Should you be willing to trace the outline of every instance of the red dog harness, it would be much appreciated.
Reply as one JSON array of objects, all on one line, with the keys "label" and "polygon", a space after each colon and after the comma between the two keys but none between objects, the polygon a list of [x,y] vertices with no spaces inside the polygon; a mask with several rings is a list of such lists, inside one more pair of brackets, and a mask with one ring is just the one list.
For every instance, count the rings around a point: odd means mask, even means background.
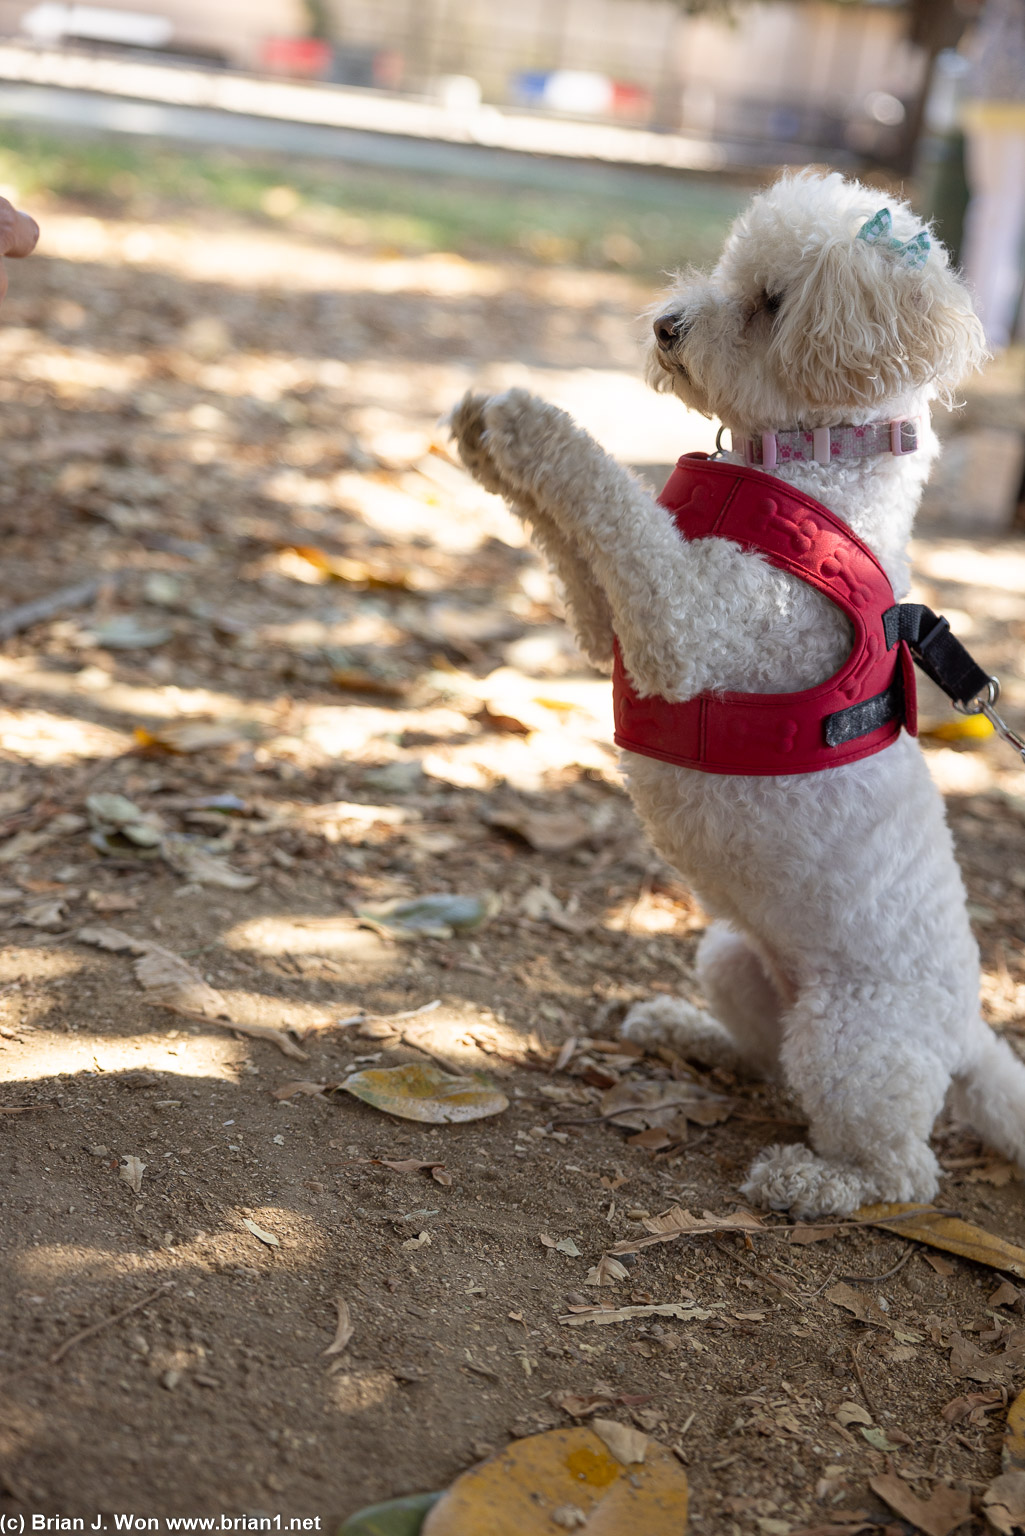
[{"label": "red dog harness", "polygon": [[849,617],[855,632],[854,646],[841,668],[824,683],[798,692],[771,694],[707,691],[685,702],[638,696],[626,674],[617,642],[613,675],[615,742],[624,749],[678,765],[724,775],[774,775],[812,772],[866,758],[892,744],[903,726],[916,734],[915,670],[890,581],[872,551],[823,505],[789,485],[762,472],[690,454],[682,457],[660,496],[685,541],[719,536],[763,555],[772,565],[796,575],[831,599]]}]

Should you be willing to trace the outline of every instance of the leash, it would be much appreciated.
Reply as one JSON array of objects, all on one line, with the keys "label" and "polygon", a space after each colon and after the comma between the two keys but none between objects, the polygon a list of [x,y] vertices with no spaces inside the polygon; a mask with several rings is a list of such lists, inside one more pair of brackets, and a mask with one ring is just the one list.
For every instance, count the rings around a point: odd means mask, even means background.
[{"label": "leash", "polygon": [[950,699],[955,710],[968,716],[982,714],[992,725],[996,733],[1016,751],[1025,763],[1025,740],[1012,730],[994,708],[1000,697],[1000,681],[994,676],[988,675],[950,630],[949,622],[924,605],[900,603],[882,615],[888,649],[901,640],[906,642],[916,664]]}]

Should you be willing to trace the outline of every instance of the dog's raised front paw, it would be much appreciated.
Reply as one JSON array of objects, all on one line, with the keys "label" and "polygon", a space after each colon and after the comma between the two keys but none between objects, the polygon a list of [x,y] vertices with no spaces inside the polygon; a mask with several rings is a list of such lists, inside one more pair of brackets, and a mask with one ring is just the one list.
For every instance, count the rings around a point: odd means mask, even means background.
[{"label": "dog's raised front paw", "polygon": [[520,388],[513,388],[489,399],[484,403],[485,440],[489,454],[503,477],[519,488],[531,492],[546,488],[557,492],[560,478],[568,469],[571,480],[575,472],[573,465],[581,450],[590,440],[565,411]]},{"label": "dog's raised front paw", "polygon": [[492,397],[468,392],[449,414],[446,423],[455,441],[459,455],[466,468],[485,489],[499,495],[507,495],[511,489],[502,478],[492,456],[486,438],[485,410]]},{"label": "dog's raised front paw", "polygon": [[663,996],[631,1006],[620,1029],[621,1037],[643,1045],[667,1044],[682,1055],[710,1067],[726,1067],[732,1070],[742,1065],[740,1055],[732,1038],[719,1022],[702,1010],[682,999]]}]

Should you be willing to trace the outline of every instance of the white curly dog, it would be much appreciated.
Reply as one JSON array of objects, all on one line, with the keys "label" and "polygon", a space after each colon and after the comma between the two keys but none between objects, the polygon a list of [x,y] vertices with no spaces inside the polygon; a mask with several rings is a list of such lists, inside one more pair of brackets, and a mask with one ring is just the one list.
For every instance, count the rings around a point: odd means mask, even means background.
[{"label": "white curly dog", "polygon": [[[741,1190],[751,1201],[804,1216],[850,1212],[866,1201],[931,1200],[939,1171],[928,1138],[945,1098],[996,1148],[1025,1167],[1025,1066],[980,1018],[979,963],[943,806],[915,739],[902,732],[883,751],[820,771],[776,775],[710,772],[627,751],[624,758],[631,796],[657,848],[683,875],[714,919],[699,948],[697,976],[710,1011],[664,996],[632,1007],[623,1028],[631,1040],[669,1043],[696,1060],[782,1079],[808,1115],[810,1145],[771,1146],[758,1156]],[[838,176],[800,173],[759,194],[735,224],[712,274],[684,274],[654,317],[651,381],[732,430],[734,447],[719,462],[742,465],[760,443],[762,469],[827,506],[874,553],[900,600],[909,586],[906,547],[925,480],[938,449],[928,410],[985,356],[982,334],[966,290],[908,205]],[[449,421],[465,466],[526,521],[561,581],[579,644],[595,665],[609,670],[616,639],[635,695],[679,701],[731,689],[766,695],[810,688],[835,674],[852,648],[852,623],[821,591],[728,538],[683,538],[668,511],[561,410],[519,389],[495,396],[467,395]],[[822,454],[822,428],[869,428],[918,417],[918,450]],[[815,444],[804,458],[765,447],[802,441]]]}]

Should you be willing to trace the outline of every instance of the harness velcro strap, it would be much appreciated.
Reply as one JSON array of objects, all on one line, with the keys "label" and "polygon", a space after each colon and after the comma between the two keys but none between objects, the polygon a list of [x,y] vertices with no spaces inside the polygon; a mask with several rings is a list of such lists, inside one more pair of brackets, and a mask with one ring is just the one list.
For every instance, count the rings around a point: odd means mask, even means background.
[{"label": "harness velcro strap", "polygon": [[916,663],[941,689],[954,702],[966,704],[985,691],[989,681],[988,675],[951,632],[948,621],[924,605],[900,604],[892,607],[883,614],[884,631],[888,650],[901,640],[906,641]]},{"label": "harness velcro strap", "polygon": [[903,718],[903,692],[899,672],[890,687],[868,699],[827,716],[823,721],[824,737],[827,746],[835,747],[868,734],[896,718]]}]

